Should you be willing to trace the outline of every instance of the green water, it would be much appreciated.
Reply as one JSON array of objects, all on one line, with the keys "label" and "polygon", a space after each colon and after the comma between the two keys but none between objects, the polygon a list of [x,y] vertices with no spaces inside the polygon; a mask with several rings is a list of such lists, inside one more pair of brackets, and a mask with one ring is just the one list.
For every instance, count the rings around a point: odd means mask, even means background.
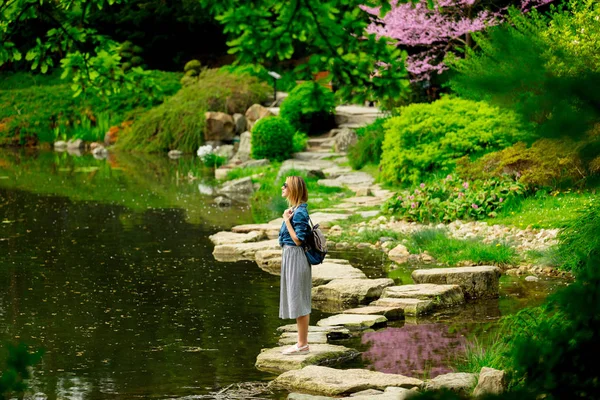
[{"label": "green water", "polygon": [[[274,377],[253,368],[259,349],[277,345],[276,327],[291,322],[278,320],[279,278],[260,270],[254,262],[219,263],[214,260],[209,235],[242,223],[252,223],[251,211],[245,205],[219,209],[212,205],[212,182],[192,159],[169,160],[166,156],[112,155],[108,160],[97,160],[89,155],[80,157],[61,153],[0,150],[0,342],[21,342],[46,351],[41,362],[35,366],[27,398],[72,399],[188,398],[212,392],[234,383],[268,381]],[[427,364],[435,361],[442,372],[449,367],[449,355],[461,352],[460,342],[484,322],[495,321],[500,316],[541,301],[556,285],[545,281],[531,286],[518,279],[503,282],[501,299],[446,312],[419,322],[421,328],[400,321],[383,330],[345,342],[366,353],[348,366],[366,367],[389,372],[419,371],[420,366],[390,366],[385,358],[402,359],[406,353],[394,353],[385,347],[386,342],[420,335],[434,347],[414,354]],[[360,251],[331,255],[345,257],[373,278],[385,276],[383,254]],[[327,314],[313,310],[311,324]],[[190,169],[198,179],[187,178]]]}]

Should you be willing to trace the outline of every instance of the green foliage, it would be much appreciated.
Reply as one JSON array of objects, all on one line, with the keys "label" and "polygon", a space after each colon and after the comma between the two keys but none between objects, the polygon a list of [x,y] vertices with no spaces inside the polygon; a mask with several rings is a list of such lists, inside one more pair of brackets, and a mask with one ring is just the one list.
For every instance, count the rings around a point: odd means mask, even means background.
[{"label": "green foliage", "polygon": [[27,388],[26,380],[31,377],[29,368],[37,363],[41,359],[43,352],[39,351],[31,354],[28,347],[22,343],[18,345],[7,344],[8,355],[5,362],[5,366],[1,372],[0,381],[0,395],[3,399],[12,398],[11,394],[14,392],[22,394]]},{"label": "green foliage", "polygon": [[118,55],[120,56],[122,64],[121,67],[124,71],[127,71],[134,67],[138,67],[145,68],[144,61],[141,55],[143,53],[143,49],[139,46],[135,46],[131,41],[124,41],[118,49]]},{"label": "green foliage", "polygon": [[458,360],[456,367],[460,372],[479,373],[483,367],[493,368],[495,369],[504,370],[508,367],[507,362],[506,354],[509,348],[508,343],[504,340],[501,331],[480,342],[476,337],[465,346],[465,352],[464,357]]},{"label": "green foliage", "polygon": [[219,68],[224,71],[236,74],[248,74],[256,77],[267,83],[272,87],[274,83],[274,78],[269,75],[269,71],[273,70],[280,74],[281,78],[277,80],[275,84],[278,91],[290,92],[296,85],[296,78],[293,71],[280,69],[275,66],[272,68],[267,69],[264,65],[258,64],[237,64],[235,65],[229,65]]},{"label": "green foliage", "polygon": [[464,59],[455,58],[448,61],[456,73],[451,82],[451,88],[461,96],[477,100],[484,99],[517,111],[524,120],[533,122],[540,137],[581,137],[600,116],[600,110],[597,106],[600,100],[600,45],[597,21],[600,17],[600,7],[592,0],[570,1],[568,8],[554,11],[546,17],[535,11],[525,16],[515,9],[510,10],[508,22],[501,26],[493,27],[486,33],[472,34],[479,51],[468,50]]},{"label": "green foliage", "polygon": [[350,164],[353,169],[359,169],[368,164],[379,165],[382,153],[382,145],[384,140],[385,134],[384,126],[387,120],[383,118],[378,118],[376,121],[364,127],[357,129],[356,132],[358,139],[357,143],[352,146],[348,149],[348,159]]},{"label": "green foliage", "polygon": [[281,117],[271,117],[263,118],[257,121],[252,130],[252,157],[255,159],[261,159],[265,158],[276,161],[282,161],[290,157],[293,151],[293,144],[294,131],[288,122]]},{"label": "green foliage", "polygon": [[297,131],[294,134],[292,139],[293,143],[292,148],[292,152],[295,153],[304,151],[307,145],[308,141],[308,136],[304,133]]},{"label": "green foliage", "polygon": [[315,82],[305,82],[294,88],[283,102],[280,108],[280,116],[289,121],[293,128],[302,132],[310,134],[320,133],[333,128],[333,113],[335,106],[335,99],[333,94],[330,90]]},{"label": "green foliage", "polygon": [[529,147],[524,143],[520,142],[501,151],[487,154],[473,162],[466,157],[457,162],[457,172],[463,177],[469,179],[482,179],[501,176],[507,174],[515,177],[521,183],[531,189],[547,188],[555,189],[585,186],[589,179],[597,173],[590,162],[594,161],[581,156],[590,148],[597,148],[600,144],[600,140],[594,139],[583,141],[575,141],[569,138],[564,139],[541,139],[535,142]]},{"label": "green foliage", "polygon": [[561,268],[576,271],[582,269],[589,258],[598,258],[600,255],[600,201],[595,197],[590,199],[588,204],[577,212],[576,217],[571,220],[564,229],[560,231],[558,236],[559,244],[558,250],[559,258],[562,263]]},{"label": "green foliage", "polygon": [[439,171],[449,171],[454,167],[456,159],[468,154],[478,153],[501,149],[527,137],[529,133],[512,112],[503,111],[484,102],[476,102],[462,99],[445,97],[431,104],[414,104],[400,109],[400,115],[389,119],[385,124],[386,131],[381,162],[381,180],[390,183],[419,183],[423,178],[423,174]]},{"label": "green foliage", "polygon": [[209,70],[202,71],[196,84],[184,87],[175,95],[159,106],[152,109],[143,114],[133,125],[131,131],[120,137],[117,144],[120,148],[146,152],[157,152],[178,149],[185,152],[194,152],[203,142],[203,133],[205,126],[205,119],[204,112],[209,111],[219,111],[231,114],[236,113],[244,113],[251,104],[263,102],[269,91],[267,86],[253,77],[246,75],[235,75],[216,70]]},{"label": "green foliage", "polygon": [[423,222],[448,222],[458,219],[473,220],[496,217],[498,211],[515,200],[525,192],[522,185],[508,178],[479,181],[464,182],[450,174],[446,178],[426,184],[422,184],[414,190],[406,190],[398,193],[382,205],[382,210],[391,214],[398,215],[407,220]]}]

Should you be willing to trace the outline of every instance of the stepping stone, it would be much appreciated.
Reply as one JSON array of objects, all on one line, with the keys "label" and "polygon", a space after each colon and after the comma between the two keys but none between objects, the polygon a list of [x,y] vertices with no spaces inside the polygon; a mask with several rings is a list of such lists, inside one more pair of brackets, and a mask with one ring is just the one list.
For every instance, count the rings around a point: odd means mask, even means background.
[{"label": "stepping stone", "polygon": [[381,298],[370,303],[371,306],[386,307],[397,307],[403,309],[404,316],[418,316],[426,314],[433,310],[433,302],[430,300],[424,300],[409,298]]},{"label": "stepping stone", "polygon": [[358,196],[356,197],[351,197],[343,200],[343,203],[350,204],[356,206],[356,205],[365,206],[378,206],[384,203],[385,201],[384,199],[371,196]]},{"label": "stepping stone", "polygon": [[443,389],[448,389],[452,391],[466,396],[470,395],[477,382],[477,374],[469,373],[448,373],[450,374],[439,375],[432,379],[425,382],[424,386],[425,390],[433,390],[435,391]]},{"label": "stepping stone", "polygon": [[311,395],[299,393],[290,393],[287,398],[286,400],[336,400],[340,398],[336,398],[327,396],[323,396]]},{"label": "stepping stone", "polygon": [[359,212],[360,216],[364,218],[372,218],[380,214],[380,211],[378,210],[373,210],[371,211],[367,211]]},{"label": "stepping stone", "polygon": [[417,394],[414,390],[398,387],[387,387],[383,393],[376,394],[377,391],[368,394],[366,390],[364,395],[360,394],[362,391],[345,398],[345,399],[362,400],[405,400]]},{"label": "stepping stone", "polygon": [[273,250],[280,249],[280,247],[277,239],[273,239],[271,240],[248,243],[228,244],[215,246],[213,253],[214,258],[218,261],[226,262],[230,262],[242,260],[255,260],[255,255],[258,251],[267,250]]},{"label": "stepping stone", "polygon": [[375,299],[380,297],[384,289],[394,285],[394,280],[387,278],[382,278],[378,279],[335,279],[324,285],[312,288],[312,296],[313,302],[330,303],[335,303],[352,307],[361,304],[365,304]]},{"label": "stepping stone", "polygon": [[413,271],[412,276],[415,283],[421,284],[425,283],[436,284],[454,284],[460,286],[465,296],[472,299],[477,298],[497,298],[499,294],[499,279],[501,275],[500,268],[493,266],[473,266],[469,267],[447,268],[422,269]]},{"label": "stepping stone", "polygon": [[[324,344],[328,343],[327,333],[323,332],[308,332],[308,342],[311,346],[314,344]],[[298,339],[297,333],[291,332],[284,332],[280,337],[278,341],[279,345],[283,346],[296,344]]]},{"label": "stepping stone", "polygon": [[288,171],[294,170],[307,172],[314,171],[318,171],[324,174],[320,176],[326,175],[325,170],[337,167],[332,161],[324,160],[316,159],[318,160],[303,161],[295,159],[290,159],[283,162],[278,172],[277,179],[281,179],[288,174]]},{"label": "stepping stone", "polygon": [[304,152],[294,153],[294,159],[303,161],[307,161],[324,160],[328,158],[340,156],[344,156],[344,153],[336,153],[328,151],[326,152]]},{"label": "stepping stone", "polygon": [[414,387],[419,388],[423,387],[423,381],[418,379],[396,374],[389,374],[361,369],[337,369],[320,366],[308,366],[303,369],[285,372],[268,385],[273,388],[296,392],[327,396],[342,396],[368,389],[384,390],[388,387],[399,387],[410,389]]},{"label": "stepping stone", "polygon": [[263,349],[256,359],[255,367],[260,370],[279,374],[291,370],[297,370],[309,365],[334,364],[353,359],[361,354],[355,350],[341,346],[326,344],[314,344],[310,346],[310,352],[305,354],[291,355],[283,355],[281,352],[290,346],[283,346],[270,349]]},{"label": "stepping stone", "polygon": [[236,233],[227,231],[223,231],[212,235],[208,237],[214,245],[245,243],[250,242],[255,242],[267,239],[266,234],[262,231],[251,231],[247,233]]},{"label": "stepping stone", "polygon": [[276,275],[280,275],[281,271],[282,252],[281,248],[276,250],[263,250],[256,252],[255,256],[255,260],[258,266],[263,270],[271,274]]},{"label": "stepping stone", "polygon": [[415,284],[413,285],[405,285],[389,287],[383,290],[382,298],[414,298],[424,300],[431,300],[434,306],[451,306],[461,304],[465,302],[464,295],[461,288],[457,285],[446,285],[424,284]]},{"label": "stepping stone", "polygon": [[374,180],[373,176],[367,173],[363,172],[354,172],[341,175],[334,179],[323,179],[316,181],[320,185],[330,187],[342,187],[347,186],[352,188],[359,186],[368,186],[373,184]]},{"label": "stepping stone", "polygon": [[[327,335],[328,340],[338,340],[350,338],[352,336],[349,330],[341,326],[309,326],[309,335],[312,333],[323,333]],[[277,332],[288,333],[297,333],[297,324],[289,324],[277,328]]]},{"label": "stepping stone", "polygon": [[348,219],[350,215],[349,214],[333,213],[314,212],[310,214],[310,218],[314,224],[319,224],[321,228],[328,228],[333,225],[332,223],[336,221]]},{"label": "stepping stone", "polygon": [[385,306],[381,306],[369,305],[369,306],[350,309],[344,310],[344,314],[372,315],[381,315],[385,317],[389,320],[398,320],[404,318],[404,309],[401,307]]},{"label": "stepping stone", "polygon": [[369,315],[347,314],[339,314],[321,320],[317,322],[317,326],[342,326],[352,331],[356,331],[380,327],[386,325],[387,321],[386,317],[379,315]]},{"label": "stepping stone", "polygon": [[312,280],[313,286],[323,285],[335,279],[367,279],[366,275],[359,269],[347,264],[339,264],[331,260],[327,262],[327,258],[324,263],[312,266]]},{"label": "stepping stone", "polygon": [[277,238],[283,220],[281,219],[278,223],[256,224],[248,224],[235,226],[230,230],[235,233],[246,233],[254,231],[262,231],[269,235],[268,237],[273,238],[273,233],[274,231]]}]

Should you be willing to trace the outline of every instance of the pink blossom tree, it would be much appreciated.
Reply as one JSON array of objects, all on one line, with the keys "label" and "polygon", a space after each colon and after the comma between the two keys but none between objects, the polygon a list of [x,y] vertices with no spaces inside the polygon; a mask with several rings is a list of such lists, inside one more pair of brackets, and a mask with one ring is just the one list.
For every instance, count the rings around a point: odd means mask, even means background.
[{"label": "pink blossom tree", "polygon": [[[362,7],[368,12],[376,17],[371,25],[367,28],[367,32],[394,39],[399,47],[408,50],[409,54],[406,64],[407,69],[414,81],[429,80],[435,74],[440,74],[447,69],[443,61],[447,53],[471,45],[471,33],[481,31],[487,27],[503,22],[508,10],[508,6],[498,7],[480,0],[436,0],[433,8],[429,8],[424,0],[414,4],[408,3],[400,4],[396,1],[392,1],[392,8],[383,18],[379,18],[379,8]],[[551,3],[556,0],[517,0],[515,5],[524,12]]]}]

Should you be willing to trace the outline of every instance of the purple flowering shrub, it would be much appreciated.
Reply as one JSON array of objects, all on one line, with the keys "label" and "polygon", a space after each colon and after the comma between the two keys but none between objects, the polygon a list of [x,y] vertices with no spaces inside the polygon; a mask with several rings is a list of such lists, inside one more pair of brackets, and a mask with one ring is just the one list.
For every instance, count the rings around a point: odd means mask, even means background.
[{"label": "purple flowering shrub", "polygon": [[525,189],[523,185],[507,177],[470,181],[463,181],[449,174],[445,179],[427,184],[422,183],[416,188],[399,192],[382,206],[384,212],[396,215],[411,221],[428,222],[447,222],[459,219],[470,220],[476,220],[495,217],[500,209],[513,200],[524,193]]}]

